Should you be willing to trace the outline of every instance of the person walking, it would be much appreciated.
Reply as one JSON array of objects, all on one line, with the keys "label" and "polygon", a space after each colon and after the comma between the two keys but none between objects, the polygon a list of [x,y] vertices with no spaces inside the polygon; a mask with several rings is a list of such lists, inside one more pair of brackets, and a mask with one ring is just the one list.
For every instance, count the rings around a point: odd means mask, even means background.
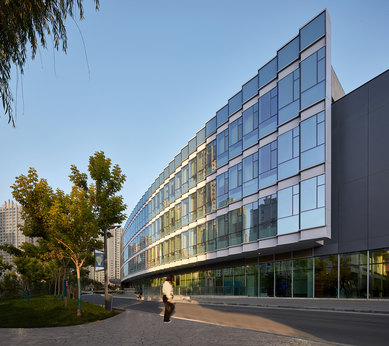
[{"label": "person walking", "polygon": [[168,323],[172,321],[170,321],[170,317],[175,307],[172,301],[174,297],[173,292],[173,288],[172,283],[174,279],[173,275],[168,275],[166,280],[163,285],[162,291],[163,295],[163,300],[165,308],[164,315],[164,323]]}]

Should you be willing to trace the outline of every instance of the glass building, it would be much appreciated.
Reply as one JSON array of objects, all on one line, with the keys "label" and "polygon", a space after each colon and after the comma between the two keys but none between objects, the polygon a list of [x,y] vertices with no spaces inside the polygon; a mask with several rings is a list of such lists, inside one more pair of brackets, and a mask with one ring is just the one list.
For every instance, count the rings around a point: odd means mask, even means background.
[{"label": "glass building", "polygon": [[[343,183],[337,167],[333,167],[333,155],[341,162],[341,154],[332,149],[333,142],[338,145],[339,140],[334,138],[332,118],[333,103],[341,105],[344,93],[331,66],[331,40],[330,19],[327,11],[323,11],[300,29],[298,35],[278,50],[276,56],[260,68],[255,76],[243,85],[170,162],[145,193],[132,212],[124,228],[122,259],[122,282],[123,286],[142,285],[146,294],[160,294],[161,283],[167,274],[174,274],[176,295],[231,295],[297,297],[389,297],[389,251],[384,249],[370,250],[367,246],[345,247],[341,244],[342,232],[338,212],[341,207],[337,190]],[[332,211],[333,201],[337,209]]]}]

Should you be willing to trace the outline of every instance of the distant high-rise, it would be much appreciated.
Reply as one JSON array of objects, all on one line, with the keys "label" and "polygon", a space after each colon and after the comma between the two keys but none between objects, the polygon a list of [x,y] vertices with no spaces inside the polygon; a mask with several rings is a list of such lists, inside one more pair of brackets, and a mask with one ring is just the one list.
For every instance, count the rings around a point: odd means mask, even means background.
[{"label": "distant high-rise", "polygon": [[[120,277],[120,267],[121,245],[121,239],[123,232],[123,227],[117,227],[109,230],[113,237],[108,238],[107,246],[108,264],[107,262],[108,270],[108,277],[110,281],[116,279],[119,283]],[[95,272],[94,267],[89,267],[90,272],[89,277],[94,280],[104,283],[104,272],[103,270]],[[99,240],[103,240],[102,236]]]},{"label": "distant high-rise", "polygon": [[[9,244],[13,245],[19,248],[25,242],[33,242],[33,238],[27,237],[20,231],[18,226],[24,224],[22,217],[22,207],[13,201],[8,200],[8,202],[5,202],[0,208],[0,245]],[[0,252],[4,257],[4,261],[7,261],[8,263],[12,263],[12,256],[7,253],[1,250]]]}]

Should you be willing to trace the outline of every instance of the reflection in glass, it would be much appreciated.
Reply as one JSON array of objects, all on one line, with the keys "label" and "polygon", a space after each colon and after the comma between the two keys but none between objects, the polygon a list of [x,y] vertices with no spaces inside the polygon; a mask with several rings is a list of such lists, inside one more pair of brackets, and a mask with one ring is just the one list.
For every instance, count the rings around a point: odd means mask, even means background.
[{"label": "reflection in glass", "polygon": [[278,83],[278,105],[279,109],[278,114],[279,121],[277,122],[280,124],[284,123],[296,117],[299,113],[300,105],[299,106],[300,90],[299,82],[300,80],[300,70],[298,69],[281,79]]},{"label": "reflection in glass", "polygon": [[299,36],[298,36],[278,51],[278,69],[279,71],[285,67],[298,58],[299,58]]},{"label": "reflection in glass", "polygon": [[363,253],[341,254],[340,257],[340,273],[339,282],[340,298],[367,298],[367,259],[366,252]]},{"label": "reflection in glass", "polygon": [[228,141],[228,128],[221,133],[217,135],[217,167],[220,167],[224,165],[228,162],[228,146],[229,148]]},{"label": "reflection in glass", "polygon": [[258,190],[258,152],[255,152],[255,153],[243,159],[243,196],[247,196],[251,194],[256,193]]},{"label": "reflection in glass", "polygon": [[277,127],[277,112],[278,108],[277,103],[277,86],[270,91],[259,98],[259,134],[260,138],[261,138],[275,131]]},{"label": "reflection in glass", "polygon": [[228,234],[229,232],[229,246],[231,246],[238,245],[242,243],[242,208],[238,208],[228,213],[229,229]]},{"label": "reflection in glass", "polygon": [[338,289],[338,255],[330,255],[328,256],[321,256],[315,258],[315,297],[320,298],[336,298]]},{"label": "reflection in glass", "polygon": [[229,246],[228,240],[229,238],[228,233],[228,214],[224,214],[226,215],[218,216],[217,219],[217,249],[221,249],[226,248]]},{"label": "reflection in glass", "polygon": [[243,103],[244,103],[254,96],[258,94],[258,75],[257,75],[249,81],[243,85],[242,90],[242,95]]},{"label": "reflection in glass", "polygon": [[217,189],[217,208],[221,208],[227,206],[228,204],[228,194],[229,190],[228,183],[229,178],[228,177],[228,171],[218,176],[217,177],[217,185],[216,183]]},{"label": "reflection in glass", "polygon": [[325,46],[319,50],[311,55],[307,58],[301,62],[301,110],[319,101],[325,97]]},{"label": "reflection in glass", "polygon": [[269,82],[275,78],[276,78],[277,74],[277,57],[273,59],[259,70],[258,74],[259,76],[259,88],[261,88],[267,84]]},{"label": "reflection in glass", "polygon": [[274,263],[270,262],[272,263],[263,263],[259,264],[260,274],[260,284],[259,295],[262,297],[273,297],[274,295]]},{"label": "reflection in glass", "polygon": [[262,188],[273,185],[277,182],[277,141],[273,142],[260,148],[259,151],[259,187]]},{"label": "reflection in glass", "polygon": [[300,30],[301,44],[301,50],[303,50],[325,34],[325,12],[323,12],[323,13],[306,25]]},{"label": "reflection in glass", "polygon": [[243,149],[245,149],[257,143],[258,141],[258,103],[257,103],[252,106],[243,112]]},{"label": "reflection in glass", "polygon": [[259,219],[259,238],[266,238],[271,237],[277,235],[277,194],[272,194],[274,195],[267,196],[259,199],[258,213]]},{"label": "reflection in glass", "polygon": [[228,129],[229,133],[228,132],[229,144],[229,159],[231,159],[236,156],[241,154],[242,150],[242,139],[243,121],[242,117],[240,117],[230,124]]},{"label": "reflection in glass", "polygon": [[280,180],[298,174],[299,172],[299,126],[283,134],[278,137],[278,179]]},{"label": "reflection in glass", "polygon": [[229,115],[231,115],[235,113],[237,111],[242,108],[242,91],[240,91],[240,92],[233,96],[228,102],[229,111]]},{"label": "reflection in glass", "polygon": [[295,259],[293,262],[293,297],[304,297],[313,298],[313,258],[303,258],[301,259]]},{"label": "reflection in glass", "polygon": [[258,224],[259,220],[258,211],[258,202],[253,202],[243,206],[242,213],[243,221],[242,226],[243,224],[243,243],[246,243],[258,240]]},{"label": "reflection in glass", "polygon": [[277,231],[279,235],[282,234],[291,233],[295,232],[299,230],[299,185],[293,185],[295,186],[278,191],[278,208],[277,210],[278,214]]},{"label": "reflection in glass", "polygon": [[301,189],[301,229],[310,228],[321,226],[325,226],[325,175],[320,176],[305,180],[300,183]]},{"label": "reflection in glass", "polygon": [[370,277],[369,282],[370,288],[369,287],[370,297],[377,298],[389,298],[389,249],[378,250],[370,251]]},{"label": "reflection in glass", "polygon": [[291,297],[291,289],[292,267],[292,262],[291,260],[287,260],[285,261],[281,261],[275,262],[276,285],[276,296],[279,297]]},{"label": "reflection in glass", "polygon": [[232,203],[242,198],[242,163],[240,163],[230,168],[228,173],[229,175],[229,203]]}]

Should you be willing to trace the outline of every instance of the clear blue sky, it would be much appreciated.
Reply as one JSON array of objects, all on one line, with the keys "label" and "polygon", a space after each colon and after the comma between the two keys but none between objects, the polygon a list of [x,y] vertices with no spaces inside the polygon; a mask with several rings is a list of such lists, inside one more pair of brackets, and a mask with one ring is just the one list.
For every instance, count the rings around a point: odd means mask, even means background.
[{"label": "clear blue sky", "polygon": [[1,167],[0,172],[0,203],[12,198],[10,186],[18,175],[27,173],[29,167],[36,168],[40,177],[46,178],[52,187],[70,191],[68,179],[71,163],[86,171],[89,155],[101,150],[122,168],[127,177],[122,193],[129,213],[153,181],[188,141],[245,82],[255,75],[258,69],[276,55],[276,51],[296,35],[300,27],[325,8],[329,11],[332,24],[332,64],[347,94],[389,68],[389,1],[343,0],[326,1],[300,0],[267,1],[253,0],[137,0],[101,0],[100,11],[94,12],[92,0],[85,0],[86,17],[79,25],[86,46],[90,75],[81,36],[72,20],[67,21],[69,45],[67,54],[53,52],[52,44],[46,49],[41,48],[35,60],[30,59],[18,84],[15,73],[12,83],[15,98],[17,89],[17,110],[16,129],[9,126],[5,115],[0,118]]}]

